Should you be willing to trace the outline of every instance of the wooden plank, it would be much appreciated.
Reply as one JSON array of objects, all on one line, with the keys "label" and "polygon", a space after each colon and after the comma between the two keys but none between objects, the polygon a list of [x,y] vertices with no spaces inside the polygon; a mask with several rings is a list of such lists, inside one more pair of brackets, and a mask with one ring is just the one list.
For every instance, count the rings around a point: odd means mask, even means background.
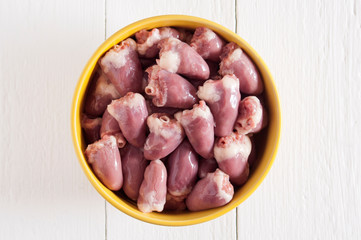
[{"label": "wooden plank", "polygon": [[270,174],[254,195],[238,208],[238,231],[239,239],[359,239],[361,235],[360,223],[361,219],[361,178],[359,173],[361,169],[359,139],[361,128],[361,109],[359,105],[361,98],[361,1],[328,1],[324,0],[312,1],[239,1],[237,5],[238,21],[238,33],[250,43],[264,59],[273,73],[279,92],[282,104],[283,120],[282,138],[278,155]]},{"label": "wooden plank", "polygon": [[161,226],[145,223],[126,215],[107,203],[107,240],[116,239],[160,239],[170,239],[174,240],[193,239],[212,239],[216,240],[221,239],[236,239],[236,211],[234,210],[214,220],[204,223],[190,226],[180,227],[173,227]]},{"label": "wooden plank", "polygon": [[[104,38],[130,23],[143,18],[161,14],[187,14],[208,18],[226,26],[232,30],[235,26],[234,1],[144,1],[137,1],[127,4],[112,0],[96,1],[32,1],[0,1],[0,84],[0,239],[135,239],[140,238],[155,239],[236,239],[236,211],[208,223],[187,227],[171,228],[152,225],[140,222],[118,211],[108,204],[104,213],[104,201],[88,182],[78,163],[71,144],[69,113],[73,91],[78,77],[87,60]],[[361,100],[361,2],[356,0],[340,1],[263,1],[237,1],[237,16],[238,33],[252,45],[264,59],[273,73],[281,98],[283,114],[283,129],[279,154],[269,175],[257,191],[238,208],[238,239],[357,239],[361,237],[359,225],[361,218],[361,178],[359,173],[361,168],[359,141],[361,109],[358,104]]]},{"label": "wooden plank", "polygon": [[[172,0],[170,1],[133,1],[132,4],[122,4],[121,2],[113,0],[106,0],[106,7],[107,37],[123,27],[135,21],[151,16],[167,14],[181,14],[192,15],[206,18],[219,23],[231,29],[235,29],[235,14],[234,1],[223,1],[219,0],[205,1],[193,1],[189,0],[180,2]],[[193,226],[173,228],[153,225],[139,221],[128,216],[108,204],[107,205],[107,239],[204,239],[236,239],[236,212],[235,210],[213,221],[203,224]]]},{"label": "wooden plank", "polygon": [[79,76],[87,60],[104,39],[105,30],[104,23],[104,2],[100,1],[66,1],[0,1],[0,28],[2,32],[0,48],[1,109],[0,140],[0,239],[101,239],[105,237],[105,224],[104,201],[87,180],[81,169],[74,152],[70,132],[70,111],[73,92]]},{"label": "wooden plank", "polygon": [[191,15],[205,18],[216,22],[233,30],[235,29],[235,14],[234,1],[230,1],[212,0],[208,1],[204,0],[193,1],[189,0],[184,1],[170,0],[155,0],[151,1],[141,0],[136,0],[131,3],[133,4],[124,4],[120,1],[110,0],[106,0],[107,37],[127,25],[134,22],[145,18],[159,15],[174,14],[178,14]]}]

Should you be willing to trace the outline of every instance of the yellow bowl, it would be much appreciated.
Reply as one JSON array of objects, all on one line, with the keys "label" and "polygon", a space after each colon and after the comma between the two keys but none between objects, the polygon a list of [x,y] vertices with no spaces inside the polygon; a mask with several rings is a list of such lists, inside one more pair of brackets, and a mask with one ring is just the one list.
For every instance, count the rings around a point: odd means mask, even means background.
[{"label": "yellow bowl", "polygon": [[[80,163],[85,173],[89,180],[99,193],[111,204],[123,212],[133,217],[143,221],[155,224],[171,226],[180,226],[200,223],[214,219],[232,210],[249,197],[261,183],[267,174],[271,167],[275,158],[279,143],[281,126],[281,114],[278,94],[271,74],[265,63],[252,47],[244,40],[236,34],[228,29],[218,24],[208,20],[192,16],[176,15],[165,15],[144,19],[131,24],[118,31],[105,41],[95,52],[86,65],[79,79],[73,98],[71,114],[71,128],[74,146]],[[109,49],[121,41],[131,36],[141,29],[150,29],[165,26],[181,27],[192,29],[200,26],[204,26],[211,29],[228,41],[232,41],[238,44],[251,58],[257,66],[262,76],[265,87],[265,100],[269,115],[269,122],[268,127],[261,132],[258,138],[257,147],[258,159],[256,164],[252,170],[249,179],[246,184],[236,191],[233,200],[225,206],[213,209],[198,212],[164,213],[143,213],[138,210],[136,205],[122,196],[117,195],[105,187],[97,178],[92,171],[85,158],[83,153],[86,146],[82,134],[80,122],[80,117],[83,107],[86,90],[94,69],[99,58]]]}]

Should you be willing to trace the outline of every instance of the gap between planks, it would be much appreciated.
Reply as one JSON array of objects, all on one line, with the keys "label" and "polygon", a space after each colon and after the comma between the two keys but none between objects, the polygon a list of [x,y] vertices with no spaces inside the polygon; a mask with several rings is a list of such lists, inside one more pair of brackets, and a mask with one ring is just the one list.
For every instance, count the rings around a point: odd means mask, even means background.
[{"label": "gap between planks", "polygon": [[104,207],[105,213],[104,217],[105,215],[105,225],[104,223],[105,231],[104,232],[105,236],[105,240],[107,240],[107,202],[108,201],[104,200],[105,202]]},{"label": "gap between planks", "polygon": [[107,0],[104,0],[104,40],[108,39],[107,38]]}]

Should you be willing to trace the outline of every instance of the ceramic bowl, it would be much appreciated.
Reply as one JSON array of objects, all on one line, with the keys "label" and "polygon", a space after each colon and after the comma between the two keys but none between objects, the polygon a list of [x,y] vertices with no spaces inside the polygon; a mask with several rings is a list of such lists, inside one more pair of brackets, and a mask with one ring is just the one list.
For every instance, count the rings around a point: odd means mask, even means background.
[{"label": "ceramic bowl", "polygon": [[[214,219],[230,211],[235,208],[248,198],[257,188],[262,182],[269,171],[274,161],[279,143],[281,126],[281,115],[279,98],[275,84],[271,74],[265,63],[253,48],[248,43],[235,33],[223,26],[208,20],[192,16],[176,15],[165,15],[144,19],[131,24],[118,31],[105,41],[95,52],[89,60],[82,72],[75,90],[72,104],[71,117],[71,128],[74,146],[78,159],[83,170],[91,183],[95,188],[108,202],[121,211],[133,217],[145,222],[162,225],[173,226],[178,226],[195,224],[200,223]],[[178,27],[192,29],[201,26],[208,27],[221,36],[227,41],[232,41],[238,44],[250,57],[257,66],[264,82],[265,90],[264,94],[266,106],[269,116],[269,125],[256,137],[257,155],[257,160],[251,171],[248,181],[240,188],[235,191],[234,197],[231,202],[224,206],[208,210],[196,212],[187,211],[175,213],[170,212],[160,213],[155,212],[146,214],[139,211],[135,203],[126,198],[124,194],[114,193],[103,185],[94,174],[91,168],[88,164],[84,155],[85,144],[80,123],[80,116],[82,111],[87,88],[94,70],[99,59],[105,52],[123,40],[133,35],[138,31],[142,29],[151,29],[165,26]]]}]

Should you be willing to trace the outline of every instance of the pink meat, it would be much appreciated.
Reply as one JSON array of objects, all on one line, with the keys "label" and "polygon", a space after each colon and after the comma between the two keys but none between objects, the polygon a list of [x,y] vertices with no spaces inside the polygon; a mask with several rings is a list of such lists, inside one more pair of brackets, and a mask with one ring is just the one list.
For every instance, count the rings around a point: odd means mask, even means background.
[{"label": "pink meat", "polygon": [[247,163],[244,170],[241,175],[235,183],[236,185],[240,186],[247,182],[250,172],[250,167],[248,161]]},{"label": "pink meat", "polygon": [[101,138],[102,137],[105,135],[112,135],[116,133],[121,132],[119,125],[117,121],[108,111],[109,110],[105,110],[105,111],[102,118],[102,123],[100,131]]},{"label": "pink meat", "polygon": [[150,132],[146,140],[144,147],[144,154],[145,158],[149,160],[153,160],[160,159],[165,157],[177,148],[184,138],[185,134],[183,129],[179,122],[177,121],[168,114],[164,113],[154,113],[147,118],[147,123]]},{"label": "pink meat", "polygon": [[100,130],[100,136],[102,137],[106,135],[113,135],[117,140],[117,144],[119,148],[123,148],[125,146],[126,142],[126,140],[121,132],[119,125],[116,119],[109,114],[108,110],[105,110],[105,111],[102,118],[102,122]]},{"label": "pink meat", "polygon": [[[217,80],[221,79],[222,77],[218,75],[219,65],[218,63],[208,60],[206,60],[207,65],[208,64],[210,71],[210,79]],[[205,82],[204,80],[194,79],[188,79],[189,82],[197,89],[198,89],[198,87],[203,85]]]},{"label": "pink meat", "polygon": [[214,118],[215,122],[215,135],[220,137],[229,135],[232,133],[233,127],[237,117],[240,98],[239,86],[239,82],[237,78],[233,75],[226,75],[220,80],[209,80],[205,82],[203,86],[200,86],[197,94],[200,99],[204,100],[210,108]]},{"label": "pink meat", "polygon": [[164,210],[170,210],[177,211],[181,211],[186,209],[185,200],[184,202],[185,198],[184,196],[178,197],[172,195],[168,193],[167,192],[166,198],[166,202],[164,206]]},{"label": "pink meat", "polygon": [[195,151],[200,155],[205,158],[211,158],[213,155],[214,133],[214,125],[215,125],[212,113],[206,104],[202,99],[199,104],[195,104],[191,110],[184,110],[183,112],[179,112],[174,115],[175,117],[180,123],[184,129],[187,136]]},{"label": "pink meat", "polygon": [[229,74],[233,74],[239,79],[240,83],[240,91],[243,93],[255,95],[262,93],[263,89],[263,83],[260,75],[256,66],[245,52],[236,44],[236,43],[232,42],[227,44],[224,48],[221,56],[221,60],[219,73],[223,76]]},{"label": "pink meat", "polygon": [[142,71],[142,67],[137,54],[135,41],[129,38],[120,43],[120,45],[116,45],[111,49],[100,59],[99,63],[103,71],[113,84],[122,97],[128,92],[141,92],[143,72]]},{"label": "pink meat", "polygon": [[196,90],[192,84],[182,77],[177,74],[169,72],[163,69],[156,65],[155,65],[145,70],[148,74],[148,84],[145,88],[145,92],[148,96],[152,97],[152,101],[155,106],[160,107],[187,108],[190,108],[197,101]]},{"label": "pink meat", "polygon": [[104,185],[111,190],[116,191],[120,190],[123,184],[123,178],[121,160],[120,154],[117,145],[115,137],[106,135],[98,141],[92,144],[88,145],[85,151],[85,155],[89,164],[91,165],[93,170],[95,174]]},{"label": "pink meat", "polygon": [[84,131],[85,139],[88,144],[91,143],[92,143],[100,139],[100,134],[99,134],[101,123],[102,125],[102,118],[98,118],[92,119],[87,116],[88,115],[82,114],[81,117],[81,125]]},{"label": "pink meat", "polygon": [[107,106],[111,101],[120,97],[120,95],[117,91],[114,86],[106,76],[105,74],[101,73],[99,76],[98,72],[95,76],[96,81],[92,81],[92,82],[88,91],[84,106],[84,112],[89,115],[96,117],[101,116],[104,112]]},{"label": "pink meat", "polygon": [[207,174],[210,173],[214,172],[218,167],[218,165],[215,159],[214,158],[206,159],[202,158],[199,162],[198,175],[199,178],[203,178],[206,177]]},{"label": "pink meat", "polygon": [[122,162],[123,178],[123,190],[126,195],[131,199],[136,201],[138,197],[139,189],[144,177],[144,173],[149,161],[144,158],[143,153],[140,149],[135,147],[130,144],[128,144],[121,153]]},{"label": "pink meat", "polygon": [[177,29],[180,34],[179,40],[180,40],[188,44],[192,43],[191,42],[191,40],[193,36],[193,32],[189,30],[183,28],[179,28]]},{"label": "pink meat", "polygon": [[208,79],[210,74],[208,65],[202,57],[192,48],[187,44],[175,38],[168,38],[160,41],[158,45],[160,48],[160,52],[159,54],[160,58],[157,62],[159,66],[165,69],[170,72],[175,73],[181,74],[189,78],[200,79],[204,80]]},{"label": "pink meat", "polygon": [[145,213],[155,211],[159,212],[163,211],[164,206],[166,201],[167,188],[166,183],[167,185],[167,172],[163,162],[159,160],[149,162],[151,163],[146,167],[144,175],[144,179],[140,187],[139,191],[139,195],[137,203],[139,210]]},{"label": "pink meat", "polygon": [[144,97],[141,94],[129,92],[123,97],[117,100],[113,100],[111,104],[107,108],[110,115],[116,119],[123,134],[127,141],[134,146],[138,147],[142,147],[145,141],[146,133],[146,120],[148,113]]},{"label": "pink meat", "polygon": [[168,191],[171,195],[176,196],[181,196],[188,195],[195,184],[197,179],[198,165],[198,157],[196,153],[188,141],[184,140],[178,147],[176,150],[171,153],[169,157],[167,162],[168,178],[167,183]]},{"label": "pink meat", "polygon": [[217,162],[220,169],[229,175],[231,182],[236,185],[242,185],[247,179],[249,171],[247,161],[251,151],[252,146],[249,136],[233,133],[230,136],[222,137],[217,140],[214,147],[214,156]]},{"label": "pink meat", "polygon": [[166,113],[172,115],[181,110],[182,109],[177,108],[165,107],[158,107],[153,104],[152,101],[146,100],[148,111],[149,114],[156,113]]},{"label": "pink meat", "polygon": [[180,33],[175,29],[167,27],[164,27],[160,28],[155,28],[149,31],[145,30],[146,29],[141,30],[135,34],[135,35],[137,42],[137,50],[140,56],[147,58],[152,58],[156,57],[159,52],[159,48],[157,46],[160,40],[171,37],[178,38],[180,37]]},{"label": "pink meat", "polygon": [[187,208],[191,211],[197,211],[209,209],[222,206],[230,202],[234,194],[234,190],[232,185],[229,181],[229,176],[220,170],[218,169],[212,173],[208,173],[206,177],[198,181],[194,187],[192,191],[188,196],[186,202]]},{"label": "pink meat", "polygon": [[239,134],[243,134],[256,133],[260,131],[265,124],[264,123],[264,109],[260,102],[258,98],[254,96],[250,96],[245,98],[240,102],[239,109],[239,113],[237,119],[235,123],[234,128]]},{"label": "pink meat", "polygon": [[208,59],[217,62],[221,61],[220,60],[220,56],[222,52],[222,49],[226,42],[222,39],[215,33],[211,30],[205,27],[198,27],[195,31],[192,38],[190,46],[198,52],[200,56],[204,59]]}]

